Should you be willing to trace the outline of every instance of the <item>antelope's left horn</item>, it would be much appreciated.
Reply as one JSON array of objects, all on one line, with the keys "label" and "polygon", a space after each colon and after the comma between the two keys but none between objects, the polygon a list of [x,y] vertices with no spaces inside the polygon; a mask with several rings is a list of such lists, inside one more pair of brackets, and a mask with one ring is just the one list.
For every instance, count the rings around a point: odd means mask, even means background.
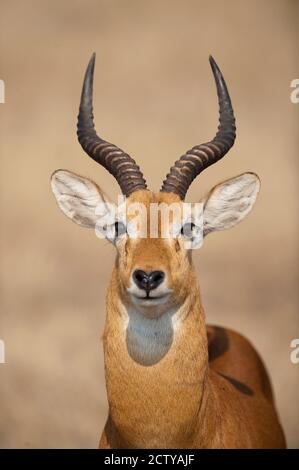
[{"label": "antelope's left horn", "polygon": [[220,70],[212,56],[209,57],[210,63],[216,84],[219,106],[219,121],[218,132],[212,141],[196,146],[186,152],[171,168],[169,173],[163,183],[161,191],[166,192],[172,192],[178,194],[183,201],[187,191],[192,182],[204,169],[218,161],[227,153],[234,143],[236,135],[235,119],[230,98],[225,81]]},{"label": "antelope's left horn", "polygon": [[78,118],[77,129],[78,139],[83,149],[91,158],[104,167],[115,177],[124,195],[128,196],[133,192],[140,189],[146,189],[146,182],[136,162],[126,153],[116,146],[100,138],[95,131],[93,119],[93,106],[92,102],[93,88],[93,80],[95,60],[95,54],[93,54],[88,65],[85,75],[82,91]]}]

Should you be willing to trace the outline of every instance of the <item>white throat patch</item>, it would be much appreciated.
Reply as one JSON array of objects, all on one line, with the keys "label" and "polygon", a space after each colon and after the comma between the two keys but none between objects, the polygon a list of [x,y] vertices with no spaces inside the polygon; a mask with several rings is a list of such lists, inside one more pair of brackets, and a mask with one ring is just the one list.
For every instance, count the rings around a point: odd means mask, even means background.
[{"label": "white throat patch", "polygon": [[128,317],[126,328],[126,340],[128,351],[132,359],[145,366],[150,366],[159,362],[168,352],[172,344],[174,337],[175,324],[177,323],[176,318],[176,311],[174,310],[167,312],[156,318],[149,318],[132,308],[127,311]]}]

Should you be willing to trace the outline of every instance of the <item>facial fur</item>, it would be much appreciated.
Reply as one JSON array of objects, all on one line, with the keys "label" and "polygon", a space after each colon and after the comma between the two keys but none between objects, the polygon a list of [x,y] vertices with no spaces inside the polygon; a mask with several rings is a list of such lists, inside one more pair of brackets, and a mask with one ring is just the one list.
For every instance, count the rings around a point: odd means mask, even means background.
[{"label": "facial fur", "polygon": [[[190,251],[185,248],[183,239],[179,236],[175,238],[161,238],[161,218],[158,219],[158,238],[150,238],[150,203],[182,204],[176,195],[168,193],[152,193],[148,191],[139,191],[132,194],[128,199],[128,206],[137,202],[145,205],[147,212],[146,228],[147,238],[132,238],[125,234],[116,242],[117,253],[116,264],[118,276],[120,297],[125,304],[135,306],[147,317],[156,317],[173,308],[178,308],[183,302],[188,292],[188,281],[192,268]],[[137,269],[147,272],[162,271],[165,275],[163,282],[148,294],[137,286],[133,278],[133,274]],[[126,218],[130,220],[130,214]],[[170,220],[171,224],[175,220]]]}]

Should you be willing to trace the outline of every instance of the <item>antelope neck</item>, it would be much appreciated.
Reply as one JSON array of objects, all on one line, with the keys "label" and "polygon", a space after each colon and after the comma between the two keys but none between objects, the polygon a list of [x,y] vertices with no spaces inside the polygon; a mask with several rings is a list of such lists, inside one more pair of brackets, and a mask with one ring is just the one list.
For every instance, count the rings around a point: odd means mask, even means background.
[{"label": "antelope neck", "polygon": [[107,316],[104,337],[104,348],[106,379],[109,407],[109,420],[114,438],[113,447],[180,447],[184,441],[187,447],[192,445],[193,440],[198,433],[199,423],[203,420],[208,400],[208,355],[206,330],[203,310],[201,306],[199,290],[193,290],[180,308],[164,314],[158,319],[148,319],[135,309],[126,307],[115,293],[115,279],[112,279],[107,298]]}]

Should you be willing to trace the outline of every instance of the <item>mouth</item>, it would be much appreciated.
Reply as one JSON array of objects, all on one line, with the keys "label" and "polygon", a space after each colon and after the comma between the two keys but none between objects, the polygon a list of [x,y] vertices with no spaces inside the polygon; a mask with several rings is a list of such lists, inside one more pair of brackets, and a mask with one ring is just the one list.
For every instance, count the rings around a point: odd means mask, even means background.
[{"label": "mouth", "polygon": [[144,306],[150,306],[159,305],[165,303],[168,299],[170,294],[169,293],[158,296],[151,296],[149,292],[144,296],[132,295],[133,300],[136,304]]}]

